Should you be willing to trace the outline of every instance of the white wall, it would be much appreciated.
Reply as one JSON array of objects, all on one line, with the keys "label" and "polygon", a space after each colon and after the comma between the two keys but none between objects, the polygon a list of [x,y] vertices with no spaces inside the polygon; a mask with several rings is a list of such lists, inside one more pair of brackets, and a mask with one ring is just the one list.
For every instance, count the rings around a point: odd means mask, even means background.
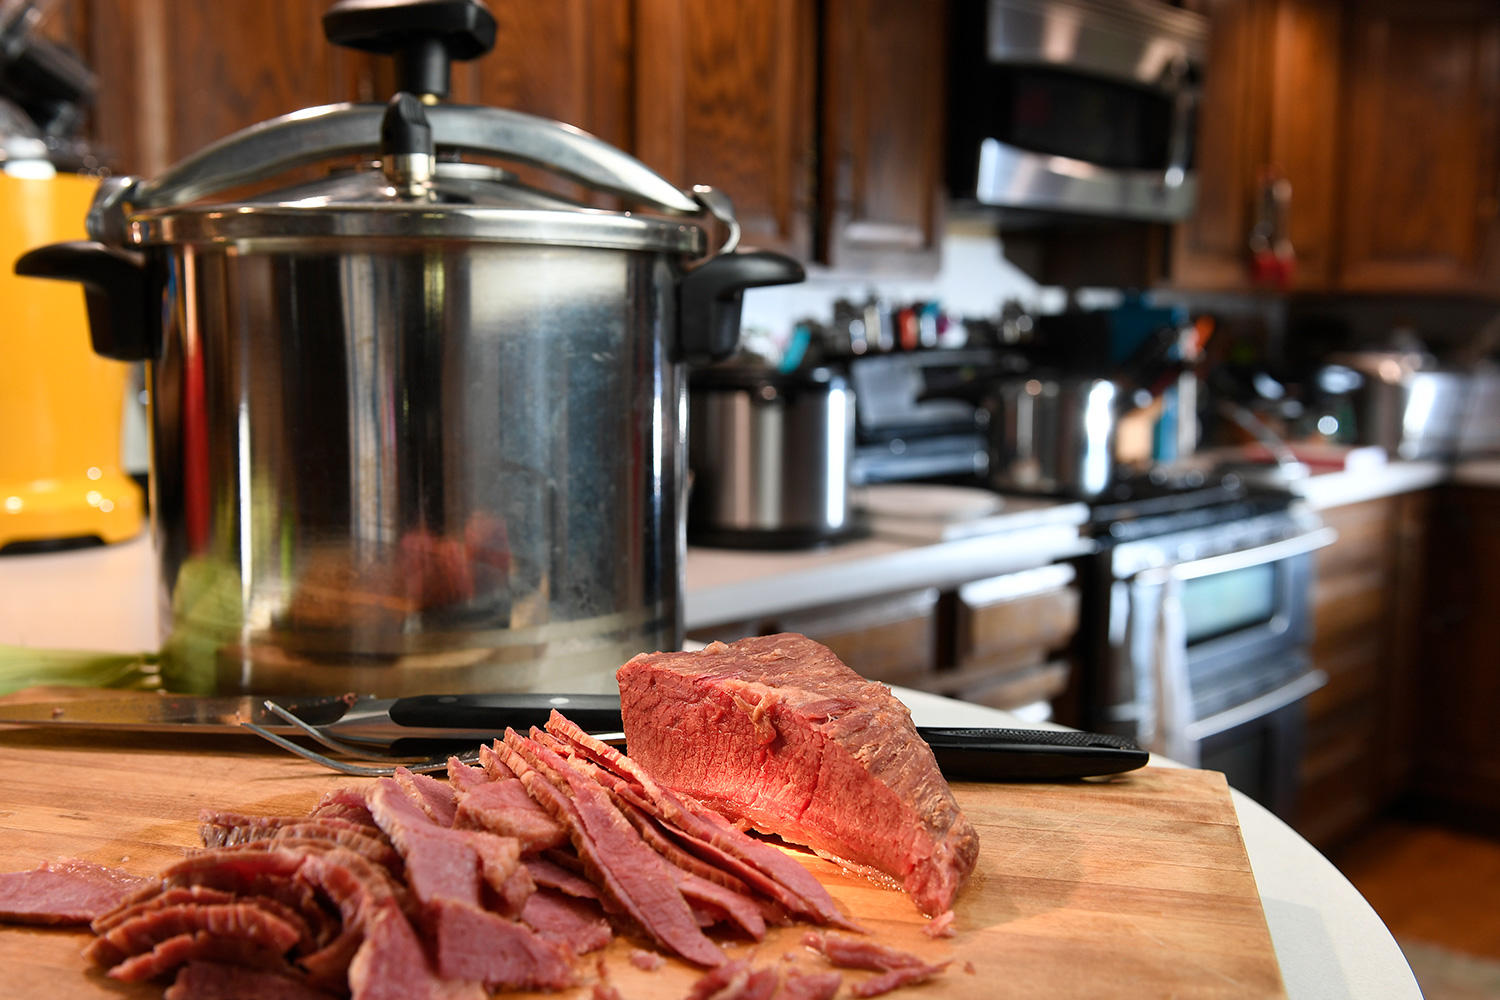
[{"label": "white wall", "polygon": [[763,330],[782,342],[797,321],[805,319],[826,322],[832,319],[834,301],[843,298],[862,304],[873,290],[896,303],[938,301],[947,312],[968,316],[996,316],[1005,300],[1016,299],[1029,309],[1052,312],[1057,306],[1051,301],[1061,293],[1040,286],[1002,257],[993,222],[975,217],[950,220],[943,237],[940,272],[934,278],[920,279],[880,278],[836,273],[823,269],[809,269],[807,282],[745,291],[742,327]]}]

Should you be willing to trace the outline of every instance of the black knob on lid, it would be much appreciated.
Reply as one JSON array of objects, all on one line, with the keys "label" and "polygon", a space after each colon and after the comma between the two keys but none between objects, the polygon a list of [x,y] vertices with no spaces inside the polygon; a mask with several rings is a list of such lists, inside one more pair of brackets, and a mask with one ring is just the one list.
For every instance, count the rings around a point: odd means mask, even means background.
[{"label": "black knob on lid", "polygon": [[486,53],[493,47],[496,33],[496,19],[481,0],[337,0],[322,17],[325,34],[330,42],[358,50],[397,56],[399,64],[399,89],[426,96],[445,97],[449,94],[449,63],[453,60],[471,60]]},{"label": "black knob on lid", "polygon": [[412,94],[404,91],[394,96],[389,102],[381,124],[381,150],[383,156],[433,155],[434,149],[431,128],[420,100]]}]

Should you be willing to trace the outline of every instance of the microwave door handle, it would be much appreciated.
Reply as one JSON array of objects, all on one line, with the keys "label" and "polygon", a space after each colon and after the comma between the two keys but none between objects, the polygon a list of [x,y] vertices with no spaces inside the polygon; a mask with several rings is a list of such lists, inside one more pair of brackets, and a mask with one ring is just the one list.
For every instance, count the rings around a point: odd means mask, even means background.
[{"label": "microwave door handle", "polygon": [[1192,122],[1197,111],[1198,97],[1196,88],[1185,84],[1176,91],[1174,98],[1170,133],[1168,139],[1168,162],[1162,176],[1163,188],[1172,189],[1181,187],[1186,181],[1191,152]]},{"label": "microwave door handle", "polygon": [[1300,535],[1252,548],[1182,563],[1159,571],[1146,571],[1181,581],[1199,578],[1267,564],[1309,553],[1333,544],[1338,538],[1338,532],[1330,527],[1321,527]]},{"label": "microwave door handle", "polygon": [[1187,728],[1188,737],[1196,742],[1230,730],[1270,714],[1307,697],[1327,684],[1330,678],[1323,670],[1313,669],[1282,686],[1235,707],[1191,723]]}]

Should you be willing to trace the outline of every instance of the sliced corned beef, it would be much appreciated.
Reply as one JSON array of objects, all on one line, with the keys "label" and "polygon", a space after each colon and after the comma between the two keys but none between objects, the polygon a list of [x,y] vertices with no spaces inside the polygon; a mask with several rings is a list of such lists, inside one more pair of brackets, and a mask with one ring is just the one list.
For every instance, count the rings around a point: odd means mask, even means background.
[{"label": "sliced corned beef", "polygon": [[306,923],[294,914],[290,920],[283,914],[258,905],[253,899],[216,904],[188,903],[146,911],[120,924],[93,940],[85,951],[85,955],[96,964],[108,968],[131,956],[149,951],[167,939],[205,931],[218,937],[242,939],[283,955],[306,939]]},{"label": "sliced corned beef", "polygon": [[927,965],[890,970],[869,978],[852,986],[850,992],[852,996],[862,998],[874,997],[891,991],[902,986],[923,982],[944,971],[950,963],[945,962],[934,965]]},{"label": "sliced corned beef", "polygon": [[520,841],[523,854],[533,854],[568,843],[567,830],[529,796],[520,780],[510,777],[475,786],[456,795],[457,807],[454,826],[458,828],[483,830]]},{"label": "sliced corned beef", "polygon": [[868,939],[833,933],[820,933],[810,931],[804,934],[802,941],[804,945],[822,954],[830,963],[840,967],[884,971],[895,969],[924,967],[926,963],[918,956],[882,945]]},{"label": "sliced corned beef", "polygon": [[679,797],[659,783],[637,760],[592,737],[554,710],[548,723],[549,731],[577,747],[586,756],[634,783],[636,789],[620,788],[621,795],[676,831],[687,849],[767,895],[786,908],[820,922],[857,929],[858,925],[842,915],[826,889],[800,864],[772,846],[752,838],[733,828],[720,815]]},{"label": "sliced corned beef", "polygon": [[573,897],[551,889],[540,889],[530,897],[520,915],[521,921],[529,926],[541,937],[570,949],[577,954],[584,954],[607,946],[614,935],[597,902]]},{"label": "sliced corned beef", "polygon": [[526,858],[524,863],[535,884],[540,887],[556,889],[564,893],[578,898],[599,899],[598,889],[585,878],[562,866],[554,861],[541,858]]},{"label": "sliced corned beef", "polygon": [[121,904],[91,921],[90,928],[97,934],[102,934],[126,920],[149,910],[188,903],[226,903],[236,899],[235,893],[203,886],[191,886],[160,890],[146,898]]},{"label": "sliced corned beef", "polygon": [[314,988],[294,977],[281,973],[251,969],[219,963],[194,961],[185,965],[179,970],[173,983],[163,994],[164,1000],[335,1000],[334,995]]},{"label": "sliced corned beef", "polygon": [[484,769],[475,767],[466,763],[456,756],[449,756],[447,772],[450,784],[456,793],[461,793],[493,780]]},{"label": "sliced corned beef", "polygon": [[480,765],[492,779],[496,781],[518,777],[515,773],[505,764],[500,755],[495,752],[497,748],[481,745],[479,755]]},{"label": "sliced corned beef", "polygon": [[[505,756],[504,762],[523,782],[528,792],[569,828],[570,836],[593,881],[603,890],[605,900],[629,917],[666,948],[697,964],[711,966],[726,960],[721,949],[703,935],[689,907],[674,884],[665,862],[642,841],[638,833],[610,802],[603,788],[581,775],[550,752],[508,729],[503,742],[496,745],[496,752]],[[567,787],[565,795],[558,786]]]},{"label": "sliced corned beef", "polygon": [[815,973],[806,973],[795,970],[788,970],[783,975],[779,987],[772,1000],[833,1000],[842,983],[842,974],[834,971]]},{"label": "sliced corned beef", "polygon": [[474,848],[461,838],[441,835],[443,830],[415,805],[398,783],[390,778],[381,778],[369,792],[368,800],[372,814],[403,856],[407,882],[417,899],[427,906],[439,899],[448,899],[476,908],[481,905],[481,881],[480,860]]},{"label": "sliced corned beef", "polygon": [[441,899],[433,908],[432,926],[438,975],[443,979],[479,981],[492,988],[555,989],[571,985],[574,979],[570,952],[567,947],[544,939],[523,924],[506,920],[492,913]]},{"label": "sliced corned beef", "polygon": [[416,933],[404,915],[394,905],[375,907],[368,917],[364,938],[348,969],[348,985],[352,1000],[485,1000],[487,993],[479,982],[445,981],[439,978],[429,962]]},{"label": "sliced corned beef", "polygon": [[257,969],[291,972],[291,968],[281,952],[251,940],[234,937],[224,937],[201,931],[165,939],[147,952],[129,957],[108,970],[107,976],[126,983],[143,982],[165,974],[187,963],[197,961],[211,961]]},{"label": "sliced corned beef", "polygon": [[371,826],[376,825],[365,804],[363,790],[350,787],[344,787],[327,792],[309,814],[314,817],[329,817],[345,819]]},{"label": "sliced corned beef", "polygon": [[74,860],[44,863],[30,871],[0,874],[0,921],[48,925],[85,924],[116,907],[134,894],[154,884],[156,880],[133,875],[120,869]]},{"label": "sliced corned beef", "polygon": [[687,794],[730,817],[853,864],[867,866],[896,878],[923,913],[938,914],[949,908],[977,858],[977,835],[958,807],[926,744],[918,737],[906,708],[883,685],[864,680],[822,645],[792,633],[711,644],[700,652],[641,654],[616,672],[630,756],[663,785]]},{"label": "sliced corned beef", "polygon": [[655,971],[665,965],[665,960],[657,953],[638,948],[631,950],[628,956],[629,962],[637,968],[643,971]]},{"label": "sliced corned beef", "polygon": [[760,908],[754,900],[673,866],[668,866],[679,890],[695,912],[706,912],[710,917],[710,924],[724,922],[732,923],[755,941],[764,939],[766,924]]},{"label": "sliced corned beef", "polygon": [[398,767],[395,772],[394,779],[418,807],[436,824],[443,827],[453,827],[455,808],[455,790],[451,785],[433,778],[429,775],[414,773],[404,767]]},{"label": "sliced corned beef", "polygon": [[702,976],[690,987],[686,1000],[771,1000],[779,982],[777,971],[771,967],[752,969],[747,959],[732,960]]},{"label": "sliced corned beef", "polygon": [[206,847],[220,847],[269,839],[277,829],[289,825],[307,826],[314,824],[331,835],[336,831],[351,831],[371,835],[370,825],[337,816],[255,816],[229,811],[205,809],[200,814],[200,835]]},{"label": "sliced corned beef", "polygon": [[955,915],[954,911],[950,909],[934,917],[923,929],[924,934],[931,938],[946,937],[954,937],[956,933],[954,926]]}]

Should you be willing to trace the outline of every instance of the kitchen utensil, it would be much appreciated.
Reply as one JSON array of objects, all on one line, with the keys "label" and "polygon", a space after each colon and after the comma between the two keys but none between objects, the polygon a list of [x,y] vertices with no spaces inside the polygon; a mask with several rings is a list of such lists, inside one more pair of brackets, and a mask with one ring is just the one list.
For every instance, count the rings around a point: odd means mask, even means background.
[{"label": "kitchen utensil", "polygon": [[[454,744],[484,742],[499,736],[507,726],[521,731],[544,724],[554,707],[590,732],[614,734],[624,730],[617,697],[594,695],[487,694],[479,695],[431,695],[392,699],[326,697],[280,700],[280,711],[264,698],[169,696],[0,705],[0,723],[66,727],[89,731],[114,729],[212,733],[236,732],[247,723],[274,735],[311,735],[357,746],[366,758],[430,752],[432,741]],[[1059,779],[1114,774],[1146,765],[1148,754],[1126,738],[1069,731],[919,727],[917,732],[931,746],[945,775],[983,780]],[[295,715],[300,723],[288,722],[287,714]]]},{"label": "kitchen utensil", "polygon": [[[1221,774],[1180,769],[1148,768],[1104,783],[953,784],[953,794],[979,835],[979,861],[956,903],[955,937],[933,940],[922,932],[930,924],[901,892],[882,888],[837,864],[800,851],[792,855],[829,889],[842,911],[876,930],[878,943],[954,964],[934,983],[917,990],[953,1000],[991,1000],[999,983],[1021,996],[1064,997],[1108,992],[1112,1000],[1225,995],[1282,997],[1279,969],[1231,796]],[[289,754],[267,753],[257,741],[174,740],[153,734],[119,734],[76,746],[45,734],[11,732],[0,741],[0,871],[27,870],[56,857],[82,857],[152,876],[201,843],[198,827],[202,808],[257,814],[306,814],[333,788],[365,789],[374,782],[315,768]],[[94,972],[82,952],[88,932],[0,926],[0,956],[9,1000],[161,1000],[161,983],[120,984]],[[675,998],[687,995],[703,971],[674,959],[649,972],[630,964],[640,941],[625,934],[587,961],[603,961],[609,982],[627,997]],[[809,964],[801,940],[808,927],[769,927],[754,962],[784,968],[782,954],[801,955],[794,968]],[[1265,833],[1263,823],[1245,827],[1245,838]],[[846,972],[845,988],[867,974]]]},{"label": "kitchen utensil", "polygon": [[98,180],[90,172],[99,166],[90,149],[71,137],[80,106],[91,97],[93,78],[76,59],[34,33],[38,13],[31,3],[0,4],[0,301],[5,302],[5,322],[0,327],[0,499],[0,551],[21,552],[121,541],[139,534],[144,516],[140,488],[122,470],[122,427],[129,367],[91,353],[83,298],[77,290],[14,275],[11,265],[21,254],[41,245],[84,236],[83,220]]},{"label": "kitchen utensil", "polygon": [[[792,260],[767,252],[734,252],[739,233],[728,198],[706,187],[683,192],[625,153],[569,126],[500,109],[446,105],[449,59],[476,58],[493,44],[495,19],[474,0],[340,0],[323,18],[334,44],[401,54],[402,92],[388,105],[336,104],[266,121],[213,144],[155,178],[114,177],[101,186],[89,218],[93,243],[55,245],[25,255],[17,269],[86,284],[95,350],[110,357],[151,361],[153,512],[163,600],[163,677],[170,690],[401,694],[467,690],[610,689],[616,666],[640,650],[677,648],[681,634],[685,363],[719,360],[735,350],[742,289],[802,279]],[[624,200],[628,211],[600,211],[524,185],[498,167],[459,156],[521,162]],[[264,189],[289,169],[362,160],[319,179],[226,202],[226,190]]]},{"label": "kitchen utensil", "polygon": [[1458,448],[1472,376],[1469,372],[1441,370],[1420,352],[1391,350],[1338,353],[1327,356],[1326,364],[1340,366],[1359,375],[1359,382],[1346,394],[1353,404],[1357,443],[1383,446],[1391,457],[1411,460],[1451,457]]},{"label": "kitchen utensil", "polygon": [[737,548],[790,549],[838,541],[860,531],[852,514],[849,485],[855,430],[855,399],[846,376],[824,367],[782,373],[758,366],[737,364],[696,369],[689,376],[689,464],[694,476],[688,511],[688,539],[693,544]]},{"label": "kitchen utensil", "polygon": [[1111,379],[1086,375],[1027,373],[980,373],[968,382],[931,389],[928,395],[967,399],[977,404],[987,416],[989,459],[988,485],[1002,492],[1054,495],[1085,499],[1101,495],[1113,481],[1115,436],[1120,412],[1132,404]]}]

